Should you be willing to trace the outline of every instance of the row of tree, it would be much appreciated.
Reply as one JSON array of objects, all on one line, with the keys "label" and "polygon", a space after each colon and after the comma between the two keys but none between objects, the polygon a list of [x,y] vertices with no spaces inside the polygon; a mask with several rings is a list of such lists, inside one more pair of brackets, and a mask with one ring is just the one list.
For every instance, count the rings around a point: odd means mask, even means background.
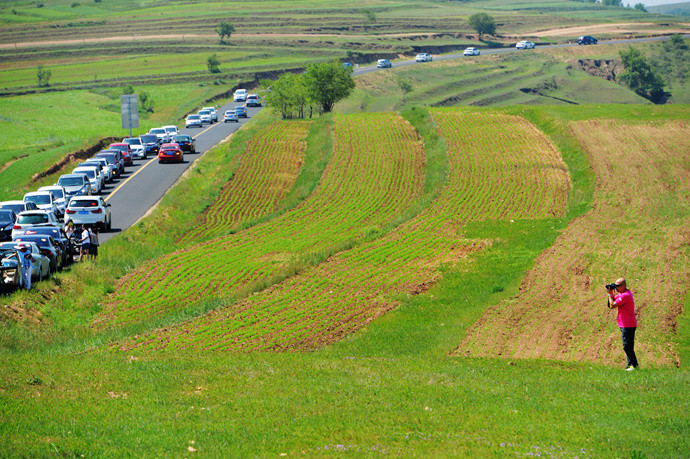
[{"label": "row of tree", "polygon": [[294,118],[304,118],[308,109],[308,116],[312,117],[314,106],[322,113],[330,112],[338,101],[347,98],[355,87],[355,82],[352,76],[352,68],[344,66],[338,61],[333,61],[310,64],[304,73],[299,74],[287,73],[275,80],[263,80],[261,85],[267,88],[266,94],[263,98],[267,105],[278,111],[283,119]]}]

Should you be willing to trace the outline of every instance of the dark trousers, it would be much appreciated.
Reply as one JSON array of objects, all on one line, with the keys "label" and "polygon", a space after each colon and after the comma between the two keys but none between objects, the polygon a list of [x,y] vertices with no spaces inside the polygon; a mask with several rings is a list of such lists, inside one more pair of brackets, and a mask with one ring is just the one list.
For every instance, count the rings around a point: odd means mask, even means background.
[{"label": "dark trousers", "polygon": [[638,362],[634,350],[634,344],[636,327],[628,328],[621,328],[622,339],[623,349],[627,358],[627,366],[638,367]]}]

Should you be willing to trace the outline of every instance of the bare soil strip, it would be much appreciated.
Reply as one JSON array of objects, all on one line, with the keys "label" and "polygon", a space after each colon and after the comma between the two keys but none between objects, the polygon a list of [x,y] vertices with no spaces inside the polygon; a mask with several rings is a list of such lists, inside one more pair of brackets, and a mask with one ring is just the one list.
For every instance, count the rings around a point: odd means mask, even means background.
[{"label": "bare soil strip", "polygon": [[603,285],[625,276],[635,296],[638,318],[637,351],[642,365],[680,365],[672,343],[676,326],[676,318],[682,311],[682,303],[690,284],[690,211],[690,140],[687,134],[690,127],[686,121],[648,124],[617,121],[584,121],[572,124],[574,132],[588,153],[598,182],[592,210],[574,222],[538,260],[523,282],[518,295],[489,309],[471,329],[455,351],[460,355],[514,358],[541,358],[623,365],[624,359],[614,312],[606,309]]},{"label": "bare soil strip", "polygon": [[601,24],[551,29],[530,33],[526,33],[525,35],[540,37],[557,37],[568,36],[577,37],[583,35],[608,34],[622,35],[626,34],[645,35],[667,35],[675,33],[688,33],[690,30],[690,23],[679,24],[675,27],[659,27],[659,24],[653,23],[615,23],[613,24]]}]

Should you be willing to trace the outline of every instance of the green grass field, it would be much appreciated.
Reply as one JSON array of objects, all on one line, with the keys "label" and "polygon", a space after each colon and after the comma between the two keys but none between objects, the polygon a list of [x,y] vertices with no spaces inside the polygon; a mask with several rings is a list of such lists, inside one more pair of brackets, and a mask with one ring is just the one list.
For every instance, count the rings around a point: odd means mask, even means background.
[{"label": "green grass field", "polygon": [[[454,352],[482,315],[524,293],[524,279],[553,244],[574,250],[569,232],[583,223],[603,189],[595,185],[611,168],[592,168],[587,139],[601,138],[601,132],[576,126],[611,123],[640,130],[634,138],[611,137],[630,144],[616,153],[632,159],[644,156],[636,146],[665,135],[667,123],[686,124],[687,108],[631,105],[545,108],[410,110],[403,119],[391,114],[337,116],[308,134],[303,167],[323,173],[301,173],[277,212],[228,237],[241,241],[261,233],[260,252],[282,260],[273,247],[284,246],[293,221],[312,220],[314,228],[334,225],[319,217],[318,209],[336,209],[348,201],[333,199],[339,194],[377,200],[376,187],[363,194],[351,185],[365,177],[356,169],[333,182],[333,167],[349,157],[365,171],[375,158],[350,151],[345,144],[370,145],[358,135],[384,122],[416,131],[425,148],[427,178],[415,209],[398,223],[313,262],[315,266],[271,281],[244,302],[208,302],[200,307],[173,294],[167,301],[179,311],[162,319],[147,312],[132,326],[99,319],[119,311],[117,302],[104,309],[125,284],[138,285],[152,277],[132,275],[167,263],[176,241],[195,225],[193,218],[223,195],[215,184],[241,171],[242,155],[251,151],[250,140],[272,128],[272,120],[265,111],[226,145],[207,153],[150,217],[104,247],[99,262],[82,264],[37,287],[45,298],[39,305],[23,291],[11,298],[22,322],[3,322],[0,382],[3,442],[19,455],[188,454],[195,451],[213,454],[421,454],[681,457],[688,448],[687,384],[688,330],[682,315],[670,336],[640,334],[639,355],[644,369],[631,373],[621,371],[622,353],[614,339],[608,360],[585,358],[468,357]],[[628,237],[624,245],[636,254],[636,267],[646,264],[650,281],[666,269],[649,253],[635,249],[646,245]],[[689,276],[682,243],[665,249],[676,279]],[[555,202],[558,171],[569,174],[569,198],[544,215],[544,202]],[[654,167],[687,170],[687,155],[673,158],[656,149]],[[680,369],[647,349],[665,342],[675,350]],[[687,198],[661,211],[687,223]],[[463,139],[463,124],[483,128],[474,148]],[[479,179],[502,171],[534,171],[515,180]],[[600,283],[616,275],[610,268],[597,274],[587,291],[596,298]],[[605,310],[584,322],[600,321],[611,334],[616,331],[612,316]],[[687,308],[687,284],[675,285],[673,303]],[[673,183],[682,198],[686,193],[674,174],[660,174],[658,187]],[[382,307],[370,318],[354,311],[362,303]],[[343,328],[319,326],[323,312]],[[231,313],[224,321],[209,321],[222,309]],[[285,352],[246,352],[261,347],[292,350]],[[296,187],[313,190],[292,201]],[[637,289],[654,288],[636,275]],[[474,222],[447,213],[462,215],[471,208]],[[574,259],[588,268],[591,254]],[[317,137],[332,124],[332,138]],[[527,160],[519,152],[545,152]],[[311,312],[292,307],[295,301],[311,308]],[[406,171],[405,162],[395,162],[394,170]],[[208,274],[224,272],[206,263]],[[529,193],[520,192],[518,183],[528,184]],[[386,171],[377,181],[397,175]],[[681,151],[689,151],[680,135]],[[233,322],[243,326],[229,333]]]},{"label": "green grass field", "polygon": [[[98,260],[77,264],[26,291],[3,294],[0,318],[0,441],[3,457],[92,456],[381,456],[402,456],[683,458],[690,449],[689,385],[690,225],[687,52],[651,45],[638,45],[666,78],[673,104],[655,107],[622,86],[585,73],[576,61],[616,59],[622,45],[554,49],[415,65],[357,77],[357,90],[332,113],[306,120],[281,121],[264,109],[223,144],[205,153],[147,217],[101,247]],[[0,191],[7,200],[55,180],[56,174],[33,183],[32,177],[72,153],[111,136],[121,137],[118,97],[127,83],[152,96],[156,111],[142,117],[140,130],[173,122],[261,71],[270,72],[332,57],[372,63],[380,54],[395,59],[428,49],[436,54],[473,46],[507,46],[540,30],[608,22],[659,22],[638,30],[676,26],[676,19],[566,0],[429,2],[415,0],[248,2],[153,0],[8,0],[0,9],[0,168]],[[637,300],[639,372],[622,372],[624,359],[614,315],[602,306],[603,285],[624,274]],[[499,37],[480,42],[466,20],[480,10],[497,17]],[[221,46],[212,27],[225,19],[238,30]],[[50,88],[36,88],[35,69],[40,63],[53,72]],[[221,74],[208,73],[204,59],[213,52],[221,57]],[[409,81],[413,90],[404,96],[398,82]],[[368,23],[361,9],[374,10],[376,20]],[[534,42],[564,41],[568,38],[544,36]],[[112,36],[123,38],[112,42],[89,41]],[[19,46],[33,40],[57,43]]]}]

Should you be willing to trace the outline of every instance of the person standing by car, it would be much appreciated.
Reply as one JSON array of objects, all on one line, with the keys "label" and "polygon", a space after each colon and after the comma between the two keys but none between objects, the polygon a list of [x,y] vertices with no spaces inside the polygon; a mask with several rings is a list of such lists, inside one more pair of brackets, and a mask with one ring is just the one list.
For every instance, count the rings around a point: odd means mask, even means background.
[{"label": "person standing by car", "polygon": [[22,284],[26,290],[30,290],[31,286],[31,270],[32,262],[33,258],[30,252],[28,252],[28,248],[25,244],[20,244],[16,247],[19,251],[21,267],[22,277]]},{"label": "person standing by car", "polygon": [[617,308],[617,322],[621,331],[623,348],[627,358],[627,364],[625,368],[628,371],[634,370],[638,368],[638,363],[634,349],[634,343],[637,324],[634,301],[632,293],[627,287],[625,278],[620,278],[613,284],[606,285],[608,292],[608,308]]},{"label": "person standing by car", "polygon": [[91,260],[95,260],[98,254],[99,241],[98,236],[98,226],[94,226],[90,233],[90,250]]},{"label": "person standing by car", "polygon": [[86,254],[87,258],[90,250],[90,233],[86,225],[83,225],[82,227],[80,243],[81,244],[79,260],[81,262]]}]

